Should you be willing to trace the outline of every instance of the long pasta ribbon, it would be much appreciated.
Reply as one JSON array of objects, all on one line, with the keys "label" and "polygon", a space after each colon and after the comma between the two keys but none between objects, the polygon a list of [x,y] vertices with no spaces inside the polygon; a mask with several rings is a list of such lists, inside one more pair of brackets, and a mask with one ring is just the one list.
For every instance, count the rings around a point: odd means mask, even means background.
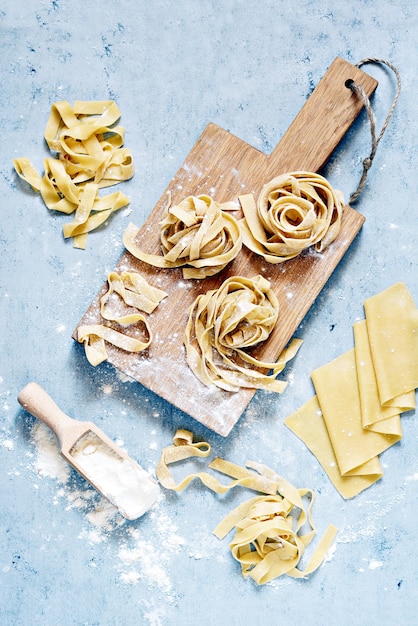
[{"label": "long pasta ribbon", "polygon": [[[251,578],[258,584],[264,584],[284,574],[297,578],[305,577],[313,572],[321,565],[337,533],[337,528],[330,523],[323,536],[305,568],[301,570],[298,566],[307,546],[311,543],[316,533],[312,518],[312,509],[315,499],[314,492],[310,489],[298,489],[263,464],[248,461],[245,468],[217,457],[210,463],[208,467],[234,478],[228,485],[223,484],[212,475],[206,472],[190,474],[176,484],[168,465],[193,457],[206,458],[212,450],[207,442],[193,442],[192,432],[185,430],[180,430],[175,433],[172,445],[163,449],[157,468],[157,476],[163,487],[176,491],[183,491],[193,480],[198,479],[207,487],[216,493],[222,494],[239,485],[266,494],[246,501],[229,513],[212,532],[221,540],[234,528],[236,533],[229,547],[233,557],[240,563],[242,576]],[[304,502],[305,496],[310,501],[306,509]]]},{"label": "long pasta ribbon", "polygon": [[201,279],[218,273],[231,261],[237,256],[242,247],[242,236],[237,220],[226,211],[238,208],[229,203],[220,204],[207,195],[187,196],[179,204],[172,206],[168,204],[164,211],[160,226],[160,236],[163,255],[149,254],[143,251],[136,241],[140,230],[135,225],[130,224],[124,233],[123,242],[128,251],[137,258],[151,265],[162,268],[174,268],[183,267],[183,277],[187,279]]},{"label": "long pasta ribbon", "polygon": [[[123,272],[119,274],[115,271],[108,274],[108,289],[100,300],[102,318],[108,322],[114,322],[125,327],[140,323],[144,326],[147,337],[146,341],[124,334],[106,324],[83,325],[79,326],[77,338],[79,342],[84,344],[86,355],[91,365],[95,366],[107,359],[106,342],[111,344],[127,352],[140,352],[148,348],[152,341],[153,335],[147,319],[139,310],[150,314],[167,295],[164,291],[150,285],[142,276],[135,272]],[[119,295],[125,306],[137,310],[122,314],[112,311],[110,303],[114,294]]]},{"label": "long pasta ribbon", "polygon": [[63,226],[63,233],[65,238],[73,237],[74,247],[85,249],[88,233],[98,228],[116,211],[130,203],[128,197],[119,191],[104,197],[99,196],[99,189],[130,179],[134,173],[134,166],[131,152],[123,146],[124,128],[115,124],[120,117],[120,110],[114,101],[76,101],[73,107],[65,101],[53,103],[45,131],[45,139],[50,149],[57,156],[44,159],[44,176],[38,173],[27,157],[14,159],[14,166],[17,174],[31,186],[34,191],[39,193],[48,209],[68,214],[76,213],[73,222]]}]

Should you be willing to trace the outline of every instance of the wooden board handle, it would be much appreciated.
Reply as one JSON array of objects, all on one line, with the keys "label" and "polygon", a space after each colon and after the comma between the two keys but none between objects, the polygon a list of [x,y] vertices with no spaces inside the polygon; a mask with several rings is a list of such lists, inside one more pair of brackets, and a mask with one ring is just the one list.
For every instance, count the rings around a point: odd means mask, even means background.
[{"label": "wooden board handle", "polygon": [[301,170],[318,171],[324,166],[329,157],[329,146],[338,144],[341,140],[356,117],[363,107],[363,103],[346,84],[348,80],[353,80],[362,87],[369,98],[378,85],[377,81],[352,64],[337,56],[324,76],[319,82],[299,113],[269,157],[269,169],[273,175],[297,169]]}]

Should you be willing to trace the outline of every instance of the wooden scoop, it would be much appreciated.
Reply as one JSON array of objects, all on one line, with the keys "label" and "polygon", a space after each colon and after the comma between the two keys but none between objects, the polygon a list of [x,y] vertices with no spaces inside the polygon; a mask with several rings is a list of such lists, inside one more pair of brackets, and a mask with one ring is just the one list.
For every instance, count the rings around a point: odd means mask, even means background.
[{"label": "wooden scoop", "polygon": [[144,469],[133,460],[95,425],[91,422],[77,420],[65,415],[43,388],[36,383],[32,382],[26,385],[18,395],[18,400],[23,408],[50,427],[58,439],[61,454],[84,478],[116,507],[124,517],[131,520],[136,519],[145,513],[155,502],[160,492],[158,484],[148,476]]}]

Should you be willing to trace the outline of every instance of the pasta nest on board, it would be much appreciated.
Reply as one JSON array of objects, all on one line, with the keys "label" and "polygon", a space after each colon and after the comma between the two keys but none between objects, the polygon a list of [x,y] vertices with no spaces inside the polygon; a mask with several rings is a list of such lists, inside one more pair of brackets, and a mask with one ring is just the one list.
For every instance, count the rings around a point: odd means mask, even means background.
[{"label": "pasta nest on board", "polygon": [[336,238],[339,232],[344,201],[341,192],[333,189],[327,180],[319,174],[301,171],[284,174],[274,178],[264,186],[257,201],[250,195],[240,197],[244,217],[240,222],[244,244],[254,252],[262,256],[270,263],[279,263],[297,256],[313,245],[316,251],[321,252]]},{"label": "pasta nest on board", "polygon": [[287,349],[283,351],[276,362],[266,362],[251,355],[247,350],[268,339],[276,324],[279,311],[279,304],[268,280],[259,275],[251,279],[240,276],[234,276],[225,280],[219,288],[199,295],[189,308],[187,325],[184,338],[188,365],[200,381],[207,386],[213,384],[226,391],[238,391],[241,387],[267,389],[281,393],[286,386],[286,382],[276,380],[276,376],[283,370],[288,360],[294,356],[301,342],[295,338]]},{"label": "pasta nest on board", "polygon": [[187,279],[191,278],[200,279],[216,274],[225,268],[227,264],[238,255],[242,247],[242,237],[238,221],[228,211],[237,210],[236,206],[231,203],[218,203],[207,195],[187,196],[177,205],[168,205],[164,211],[160,225],[160,234],[162,255],[147,254],[140,249],[135,240],[140,230],[133,225],[129,225],[124,235],[124,243],[126,248],[137,258],[149,264],[163,268],[183,267],[183,277]]}]

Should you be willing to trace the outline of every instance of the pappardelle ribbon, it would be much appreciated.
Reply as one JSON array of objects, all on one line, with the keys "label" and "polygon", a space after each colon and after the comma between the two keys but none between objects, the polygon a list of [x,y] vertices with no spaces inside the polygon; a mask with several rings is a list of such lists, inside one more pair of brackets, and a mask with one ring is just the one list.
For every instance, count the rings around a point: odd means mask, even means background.
[{"label": "pappardelle ribbon", "polygon": [[148,254],[141,250],[136,241],[139,229],[131,223],[124,233],[123,242],[128,251],[137,258],[151,265],[161,268],[183,268],[183,278],[188,279],[201,279],[218,273],[239,254],[242,246],[242,236],[237,220],[226,211],[238,209],[230,203],[217,203],[209,195],[187,196],[178,204],[173,206],[169,203],[164,211],[160,226],[160,236],[163,255]]},{"label": "pappardelle ribbon", "polygon": [[18,175],[30,185],[35,192],[39,192],[48,209],[68,214],[75,214],[74,221],[63,226],[64,239],[72,237],[74,247],[85,249],[88,233],[98,228],[116,211],[129,204],[129,198],[119,191],[103,197],[99,196],[99,189],[130,179],[134,173],[134,166],[131,152],[123,146],[124,128],[115,124],[122,114],[114,101],[75,101],[73,108],[66,100],[52,105],[44,136],[49,148],[57,156],[44,159],[44,175],[41,176],[27,157],[14,159],[14,166]]},{"label": "pappardelle ribbon", "polygon": [[[106,347],[106,342],[111,344],[127,352],[140,352],[146,349],[152,343],[153,335],[148,320],[140,311],[150,314],[167,295],[164,291],[152,286],[138,273],[125,271],[120,274],[114,271],[108,274],[108,291],[100,298],[101,312],[102,318],[108,323],[114,322],[125,327],[141,324],[145,330],[146,339],[144,341],[121,332],[113,328],[108,324],[81,325],[78,329],[78,341],[84,344],[86,356],[91,365],[95,366],[104,361],[108,358]],[[114,295],[119,296],[126,307],[135,308],[135,312],[121,313],[111,310],[111,301]]]},{"label": "pappardelle ribbon", "polygon": [[241,571],[244,578],[250,577],[259,585],[267,583],[284,574],[297,578],[305,577],[313,572],[321,565],[337,533],[337,528],[330,524],[327,528],[314,553],[304,569],[298,567],[305,550],[317,533],[312,518],[312,509],[315,499],[315,493],[310,489],[298,489],[265,465],[250,461],[243,467],[216,457],[208,467],[234,479],[228,485],[223,484],[214,476],[205,471],[189,475],[176,484],[168,465],[193,457],[206,458],[212,450],[207,442],[193,442],[192,432],[181,429],[174,434],[173,445],[164,448],[157,469],[157,477],[162,486],[178,492],[186,488],[192,480],[198,479],[207,487],[216,493],[222,494],[238,486],[245,487],[263,494],[244,502],[228,514],[212,532],[220,539],[225,538],[228,533],[235,528],[235,535],[230,544],[231,555],[241,564]]}]

